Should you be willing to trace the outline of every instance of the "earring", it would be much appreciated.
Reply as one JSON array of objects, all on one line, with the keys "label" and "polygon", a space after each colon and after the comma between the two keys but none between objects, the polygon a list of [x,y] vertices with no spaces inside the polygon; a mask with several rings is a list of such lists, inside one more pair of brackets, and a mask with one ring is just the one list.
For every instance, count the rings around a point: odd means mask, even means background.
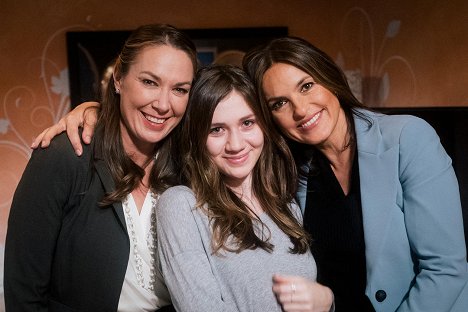
[{"label": "earring", "polygon": [[115,92],[116,94],[120,94],[120,89],[116,88]]}]

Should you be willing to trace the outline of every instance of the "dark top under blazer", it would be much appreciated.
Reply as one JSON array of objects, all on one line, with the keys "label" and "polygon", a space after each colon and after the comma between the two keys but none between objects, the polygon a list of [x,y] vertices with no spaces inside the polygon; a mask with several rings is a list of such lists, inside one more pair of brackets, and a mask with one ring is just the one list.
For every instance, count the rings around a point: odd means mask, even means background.
[{"label": "dark top under blazer", "polygon": [[120,203],[107,207],[97,205],[106,192],[114,188],[113,182],[105,163],[96,149],[85,145],[82,157],[76,157],[65,133],[53,140],[49,148],[34,151],[15,193],[8,222],[8,231],[6,241],[4,282],[6,311],[117,311],[118,304],[129,258],[129,242],[122,207]]}]

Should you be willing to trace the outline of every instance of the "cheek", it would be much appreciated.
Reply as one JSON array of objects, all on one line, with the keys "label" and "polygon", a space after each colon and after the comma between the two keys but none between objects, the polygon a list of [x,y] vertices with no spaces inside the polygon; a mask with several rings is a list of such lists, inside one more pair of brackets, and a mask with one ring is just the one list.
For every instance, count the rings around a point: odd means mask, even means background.
[{"label": "cheek", "polygon": [[297,129],[295,124],[294,121],[290,122],[286,122],[286,121],[283,117],[283,119],[273,117],[273,120],[282,134],[284,136],[291,139],[296,140]]},{"label": "cheek", "polygon": [[295,128],[295,121],[294,121],[292,116],[285,112],[286,113],[273,113],[272,118],[273,116],[273,120],[275,123],[280,129],[282,131],[286,133],[288,132],[290,128]]},{"label": "cheek", "polygon": [[251,145],[255,147],[255,148],[259,148],[262,149],[264,144],[264,137],[263,132],[259,129],[258,129],[256,134],[251,138]]},{"label": "cheek", "polygon": [[126,121],[131,118],[132,105],[130,105],[128,100],[126,99],[121,99],[120,104],[120,110],[121,118]]},{"label": "cheek", "polygon": [[172,102],[172,108],[173,112],[176,117],[182,117],[184,114],[186,110],[188,102],[188,96],[186,97],[176,97]]},{"label": "cheek", "polygon": [[207,150],[208,153],[211,158],[214,158],[222,153],[224,145],[223,140],[220,138],[213,137],[209,137],[206,144]]},{"label": "cheek", "polygon": [[137,85],[131,84],[125,84],[127,85],[122,85],[121,95],[121,99],[124,99],[126,102],[131,103],[136,106],[139,106],[144,105],[151,101],[151,100],[154,96],[152,91],[144,88],[138,87]]}]

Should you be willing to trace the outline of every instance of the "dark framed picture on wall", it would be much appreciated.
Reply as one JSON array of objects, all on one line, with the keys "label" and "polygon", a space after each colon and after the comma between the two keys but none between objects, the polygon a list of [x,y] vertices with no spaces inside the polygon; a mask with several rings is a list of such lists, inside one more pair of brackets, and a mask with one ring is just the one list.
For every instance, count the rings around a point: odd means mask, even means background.
[{"label": "dark framed picture on wall", "polygon": [[[101,92],[101,81],[105,79],[118,53],[131,31],[99,31],[67,32],[66,36],[68,64],[69,68],[70,100],[72,108],[84,101],[98,100]],[[241,65],[242,58],[246,51],[253,47],[275,38],[288,35],[288,28],[281,26],[276,27],[230,28],[202,29],[183,29],[194,41],[196,46],[199,60],[202,65],[213,63]]]}]

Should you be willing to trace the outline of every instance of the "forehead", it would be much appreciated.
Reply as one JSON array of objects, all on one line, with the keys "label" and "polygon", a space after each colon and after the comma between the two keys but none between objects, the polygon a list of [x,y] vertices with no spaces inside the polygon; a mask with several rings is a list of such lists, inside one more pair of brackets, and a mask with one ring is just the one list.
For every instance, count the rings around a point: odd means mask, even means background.
[{"label": "forehead", "polygon": [[221,122],[226,123],[233,121],[234,122],[248,115],[254,114],[252,109],[242,94],[235,90],[233,90],[222,100],[217,105],[213,115],[213,123],[217,123]]},{"label": "forehead", "polygon": [[296,66],[290,64],[282,63],[273,63],[265,72],[264,77],[263,75],[263,80],[271,80],[286,79],[290,77],[296,77],[300,76],[303,77],[307,76],[311,76],[310,74]]},{"label": "forehead", "polygon": [[262,87],[266,93],[270,93],[297,86],[297,84],[304,80],[312,77],[311,75],[295,66],[289,64],[283,63],[274,63],[269,69],[265,71],[262,82]]},{"label": "forehead", "polygon": [[153,45],[142,48],[139,52],[130,67],[130,71],[135,71],[139,72],[144,71],[148,71],[162,77],[163,76],[169,76],[173,78],[184,80],[191,80],[194,74],[192,60],[186,52],[168,45]]}]

